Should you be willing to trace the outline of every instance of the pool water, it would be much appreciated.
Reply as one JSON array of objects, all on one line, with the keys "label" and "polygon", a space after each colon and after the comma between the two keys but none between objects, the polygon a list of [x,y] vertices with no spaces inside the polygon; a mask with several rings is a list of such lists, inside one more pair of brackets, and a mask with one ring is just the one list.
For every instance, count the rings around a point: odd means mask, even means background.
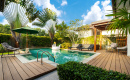
[{"label": "pool water", "polygon": [[[85,59],[86,58],[90,57],[90,56],[94,55],[94,53],[90,53],[84,52],[75,51],[61,50],[53,50],[50,48],[42,48],[38,49],[31,49],[29,50],[31,54],[21,55],[24,57],[28,59],[29,60],[33,60],[37,58],[37,52],[39,51],[38,55],[38,58],[41,58],[42,51],[40,51],[39,50],[48,51],[51,55],[55,57],[55,63],[61,64],[65,64],[63,63],[70,61],[74,61],[79,62]],[[49,61],[50,60],[54,62],[54,61],[53,57],[49,56]],[[45,54],[43,54],[43,58],[44,58],[48,59],[48,56]]]}]

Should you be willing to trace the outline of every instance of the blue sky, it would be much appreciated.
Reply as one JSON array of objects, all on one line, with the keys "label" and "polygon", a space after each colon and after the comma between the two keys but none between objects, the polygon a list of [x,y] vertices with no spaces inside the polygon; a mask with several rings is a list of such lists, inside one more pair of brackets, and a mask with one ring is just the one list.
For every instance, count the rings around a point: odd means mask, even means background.
[{"label": "blue sky", "polygon": [[[58,19],[58,23],[62,23],[60,22],[65,21],[65,22],[68,26],[71,19],[72,20],[78,19],[83,20],[83,24],[85,25],[86,24],[91,24],[91,22],[98,21],[98,20],[102,20],[112,18],[110,17],[106,17],[105,15],[111,12],[107,10],[112,10],[111,1],[112,0],[34,0],[34,3],[37,8],[37,9],[41,10],[45,8],[48,8],[57,13]],[[3,15],[2,14],[1,12],[0,14],[0,23],[5,24],[7,24],[7,22]],[[37,27],[35,26],[33,26],[30,22],[28,25],[33,27]]]}]

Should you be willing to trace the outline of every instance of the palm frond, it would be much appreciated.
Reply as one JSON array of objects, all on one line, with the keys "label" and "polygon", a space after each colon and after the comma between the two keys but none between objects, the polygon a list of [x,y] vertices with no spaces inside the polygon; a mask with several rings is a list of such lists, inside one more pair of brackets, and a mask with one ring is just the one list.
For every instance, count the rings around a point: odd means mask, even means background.
[{"label": "palm frond", "polygon": [[46,25],[40,22],[34,22],[33,25],[40,27],[44,27]]}]

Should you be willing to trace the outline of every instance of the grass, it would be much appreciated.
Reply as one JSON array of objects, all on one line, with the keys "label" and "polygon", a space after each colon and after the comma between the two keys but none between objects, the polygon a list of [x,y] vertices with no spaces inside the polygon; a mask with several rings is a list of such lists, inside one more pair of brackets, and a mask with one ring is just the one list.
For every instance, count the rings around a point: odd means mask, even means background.
[{"label": "grass", "polygon": [[[3,53],[3,56],[4,55],[8,54],[8,52],[7,52]],[[14,52],[9,52],[9,53],[10,54],[14,54]],[[2,55],[2,53],[0,53],[0,55]]]}]

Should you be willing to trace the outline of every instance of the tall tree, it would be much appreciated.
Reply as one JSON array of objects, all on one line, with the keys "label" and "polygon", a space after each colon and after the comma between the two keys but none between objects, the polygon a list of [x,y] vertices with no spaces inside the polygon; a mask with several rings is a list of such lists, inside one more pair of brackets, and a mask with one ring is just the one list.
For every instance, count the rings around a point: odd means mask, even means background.
[{"label": "tall tree", "polygon": [[39,13],[38,18],[38,20],[37,18],[38,22],[34,22],[33,25],[35,25],[39,27],[44,27],[45,26],[47,21],[51,19],[54,21],[56,21],[57,18],[56,13],[51,10],[47,8],[46,8],[41,12]]},{"label": "tall tree", "polygon": [[54,21],[51,19],[47,21],[45,29],[46,28],[48,31],[49,35],[51,39],[51,46],[53,44],[53,40],[55,33],[56,29],[55,28],[55,21]]},{"label": "tall tree", "polygon": [[46,34],[45,30],[38,28],[33,28],[39,32],[38,34],[33,34],[36,35],[41,36],[45,36]]},{"label": "tall tree", "polygon": [[[53,21],[56,21],[57,19],[56,13],[47,8],[45,8],[42,12],[40,12],[40,14],[38,15],[38,19],[37,20],[38,20],[38,22],[34,22],[33,25],[39,26],[38,27],[45,27],[45,25],[46,25],[47,21],[51,20],[50,22],[52,22],[53,23]],[[51,44],[53,44],[54,33],[55,34],[55,29],[54,29],[55,25],[52,25],[52,24],[49,25],[48,23],[46,27],[47,28],[49,35],[51,39]],[[50,26],[51,25],[51,26]]]},{"label": "tall tree", "polygon": [[10,27],[10,25],[6,24],[4,25],[0,24],[0,33],[11,34]]},{"label": "tall tree", "polygon": [[64,20],[62,23],[55,26],[56,28],[56,30],[60,37],[65,37],[67,34],[67,28],[68,28],[67,24],[65,24]]},{"label": "tall tree", "polygon": [[[32,22],[37,17],[36,15],[40,12],[38,11],[37,11],[33,4],[34,3],[30,0],[6,0],[6,6],[4,10],[3,14],[7,20],[10,25],[10,28],[11,30],[19,27],[24,27],[29,21]],[[13,32],[15,31],[11,31],[12,34],[16,41],[17,46],[18,44],[18,43],[20,40],[20,34],[18,33]]]},{"label": "tall tree", "polygon": [[70,39],[72,43],[77,43],[79,40],[78,32],[76,31],[78,27],[82,26],[82,20],[76,19],[74,20],[76,21],[71,20],[70,23],[70,25],[68,29],[68,36]]}]

